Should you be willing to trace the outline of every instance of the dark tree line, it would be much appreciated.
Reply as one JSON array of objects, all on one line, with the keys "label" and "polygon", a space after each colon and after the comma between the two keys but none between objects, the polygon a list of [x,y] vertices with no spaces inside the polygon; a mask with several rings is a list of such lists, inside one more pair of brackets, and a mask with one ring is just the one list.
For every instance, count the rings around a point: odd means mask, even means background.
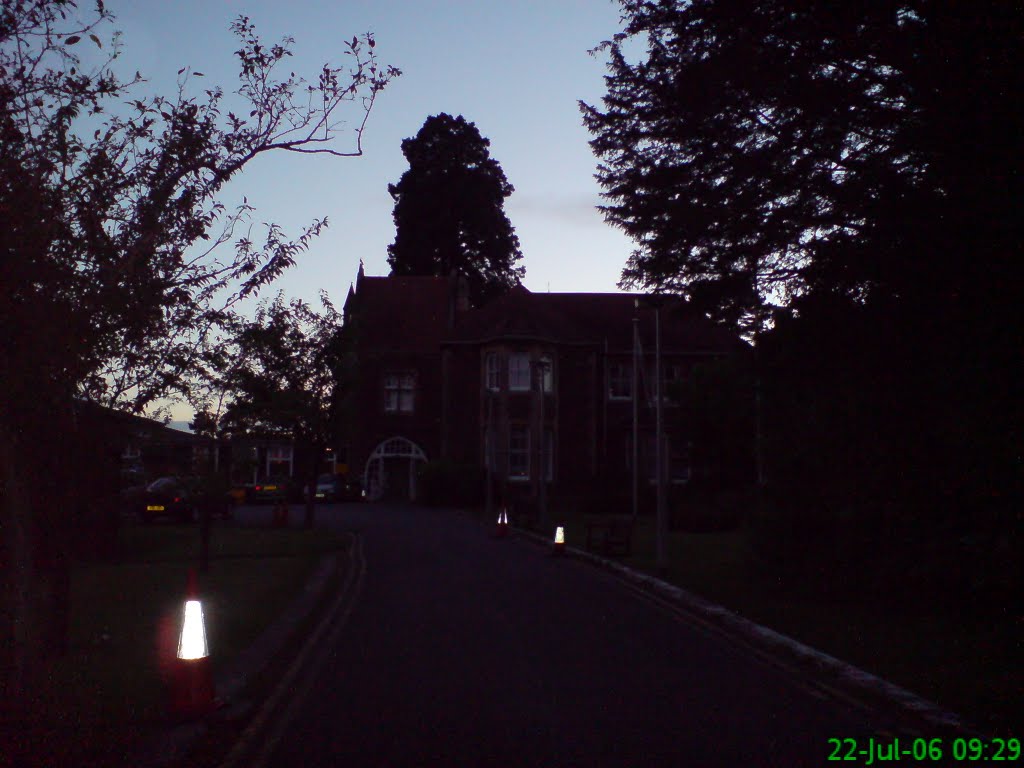
[{"label": "dark tree line", "polygon": [[[622,0],[624,30],[598,48],[608,56],[607,94],[600,106],[580,105],[599,163],[606,219],[632,237],[637,246],[623,272],[622,286],[677,291],[756,344],[756,379],[762,383],[767,487],[778,515],[799,518],[794,528],[828,520],[869,530],[889,560],[916,559],[924,583],[956,582],[961,594],[978,587],[1005,596],[1021,583],[1009,564],[1021,542],[1014,506],[1021,499],[1021,400],[1014,384],[1022,340],[1019,304],[1022,184],[1022,11],[1016,3],[988,2],[966,6],[925,0],[844,4],[735,0]],[[791,548],[796,561],[815,545],[813,535]]]}]

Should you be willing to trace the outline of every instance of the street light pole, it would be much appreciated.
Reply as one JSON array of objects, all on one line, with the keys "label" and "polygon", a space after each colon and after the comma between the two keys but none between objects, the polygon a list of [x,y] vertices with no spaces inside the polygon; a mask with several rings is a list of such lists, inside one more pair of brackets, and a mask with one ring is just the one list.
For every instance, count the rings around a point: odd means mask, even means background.
[{"label": "street light pole", "polygon": [[547,362],[543,360],[538,360],[540,403],[539,411],[540,421],[540,464],[538,468],[539,486],[539,514],[542,530],[547,530],[548,524],[546,487],[547,483],[546,440],[545,409],[545,383]]},{"label": "street light pole", "polygon": [[486,502],[488,519],[494,519],[493,490],[493,445],[495,437],[493,433],[493,396],[485,381],[484,395],[487,401],[485,436],[485,445],[486,491]]}]

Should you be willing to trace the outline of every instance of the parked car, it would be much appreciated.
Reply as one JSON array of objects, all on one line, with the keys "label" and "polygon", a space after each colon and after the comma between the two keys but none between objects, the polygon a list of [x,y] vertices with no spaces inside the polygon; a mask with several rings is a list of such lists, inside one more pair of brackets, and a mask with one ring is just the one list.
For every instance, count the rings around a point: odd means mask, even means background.
[{"label": "parked car", "polygon": [[[342,487],[343,478],[334,474],[327,473],[319,476],[316,483],[315,490],[315,497],[317,501],[333,502],[338,500]],[[309,485],[304,487],[304,496],[308,498],[309,492]]]},{"label": "parked car", "polygon": [[149,484],[136,502],[140,520],[145,523],[149,523],[158,518],[174,518],[182,522],[190,522],[195,519],[196,505],[194,497],[187,485],[178,477],[162,477]]},{"label": "parked car", "polygon": [[275,503],[283,500],[288,501],[289,489],[288,480],[284,478],[271,478],[262,483],[258,483],[247,487],[248,495],[247,501],[254,504],[263,503]]},{"label": "parked car", "polygon": [[[316,497],[317,501],[336,502],[355,502],[364,500],[361,483],[358,479],[348,477],[344,475],[335,475],[326,473],[318,477],[316,488]],[[308,495],[308,485],[304,489],[304,496]]]}]

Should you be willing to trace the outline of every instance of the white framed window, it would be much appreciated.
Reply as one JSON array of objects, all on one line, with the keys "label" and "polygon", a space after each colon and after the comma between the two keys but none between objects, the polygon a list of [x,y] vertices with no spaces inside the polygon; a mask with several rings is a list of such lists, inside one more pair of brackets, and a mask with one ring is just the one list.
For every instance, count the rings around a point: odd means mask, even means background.
[{"label": "white framed window", "polygon": [[530,475],[530,438],[529,429],[524,425],[512,425],[509,431],[508,474],[509,480],[528,480]]},{"label": "white framed window", "polygon": [[530,384],[530,362],[529,355],[522,353],[509,355],[509,369],[508,374],[510,391],[529,391],[531,387]]},{"label": "white framed window", "polygon": [[632,397],[632,384],[633,374],[632,365],[628,365],[623,363],[613,363],[609,365],[608,374],[608,395],[610,400],[630,400]]},{"label": "white framed window", "polygon": [[414,409],[415,374],[408,372],[390,373],[384,375],[384,408],[386,413],[412,413]]},{"label": "white framed window", "polygon": [[540,370],[539,376],[543,377],[542,378],[543,393],[551,393],[553,389],[553,366],[551,356],[543,356],[539,358],[538,363]]},{"label": "white framed window", "polygon": [[498,354],[494,352],[489,352],[485,358],[485,385],[488,390],[493,391],[500,391],[500,359]]},{"label": "white framed window", "polygon": [[293,447],[289,445],[279,446],[268,446],[266,450],[266,475],[269,478],[286,477],[291,477],[293,464]]}]

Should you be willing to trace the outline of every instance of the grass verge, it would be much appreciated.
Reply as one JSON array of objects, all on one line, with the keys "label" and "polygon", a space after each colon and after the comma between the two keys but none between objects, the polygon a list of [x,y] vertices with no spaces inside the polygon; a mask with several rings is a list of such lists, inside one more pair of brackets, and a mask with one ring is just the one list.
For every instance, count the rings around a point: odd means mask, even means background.
[{"label": "grass verge", "polygon": [[[39,684],[34,708],[27,716],[19,738],[23,750],[39,765],[120,765],[167,724],[167,664],[176,651],[178,625],[189,569],[196,565],[198,554],[198,528],[189,526],[128,526],[122,528],[120,563],[80,564],[72,572],[72,605],[68,654],[52,664]],[[349,537],[322,531],[245,529],[223,524],[212,531],[209,572],[198,577],[212,663],[215,670],[251,644],[303,586],[324,553],[349,547]]]}]

